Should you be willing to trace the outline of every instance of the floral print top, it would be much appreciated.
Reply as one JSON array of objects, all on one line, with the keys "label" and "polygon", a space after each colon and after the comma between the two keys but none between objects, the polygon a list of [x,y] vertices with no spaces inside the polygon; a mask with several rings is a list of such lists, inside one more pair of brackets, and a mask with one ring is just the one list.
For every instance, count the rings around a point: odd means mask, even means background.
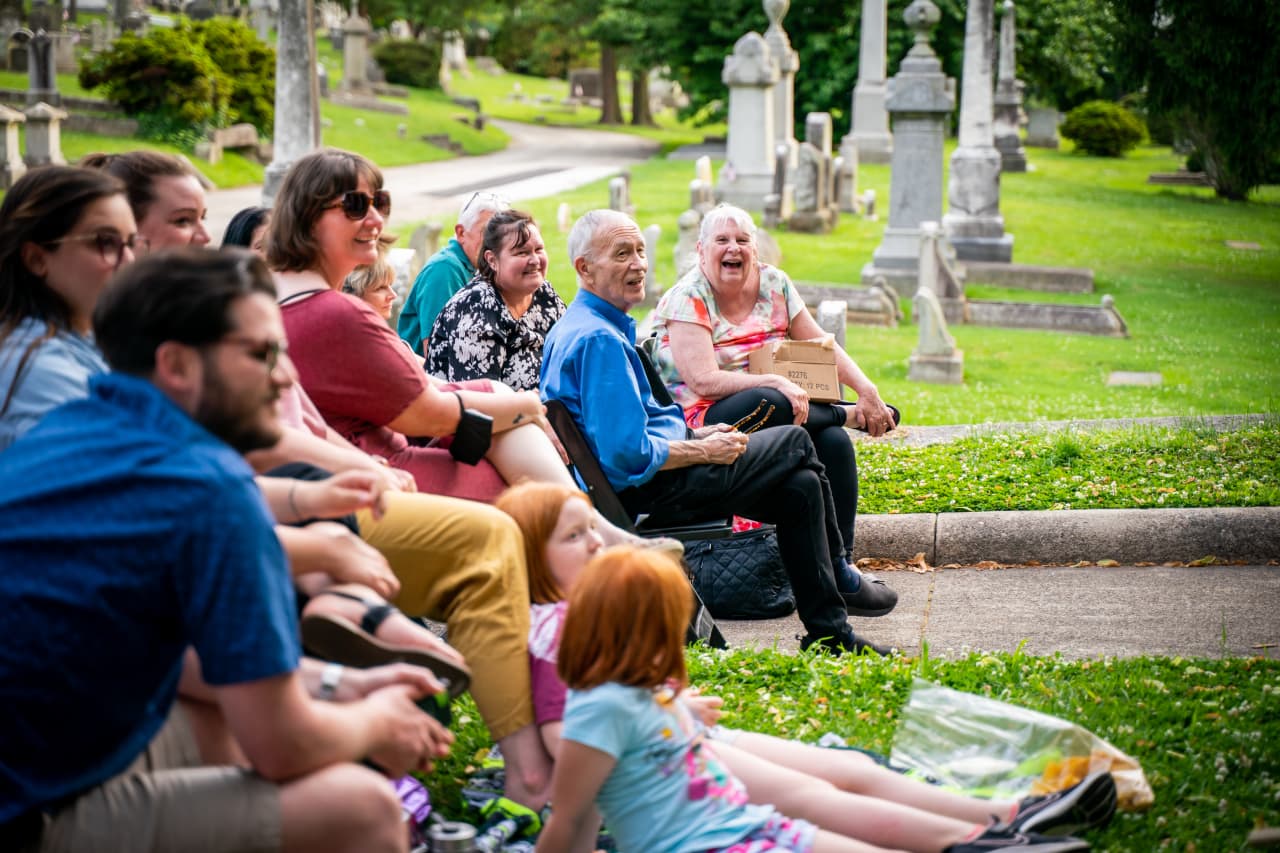
[{"label": "floral print top", "polygon": [[711,284],[696,266],[662,297],[655,311],[655,333],[658,338],[656,364],[673,398],[684,409],[687,423],[694,428],[702,427],[706,410],[716,401],[699,397],[680,380],[671,350],[668,323],[674,321],[693,323],[710,330],[716,362],[721,370],[746,372],[750,353],[766,344],[787,339],[792,318],[805,309],[805,305],[795,286],[783,271],[768,265],[761,265],[759,291],[756,302],[747,318],[739,323],[732,323],[720,314]]},{"label": "floral print top", "polygon": [[547,332],[564,313],[567,306],[547,281],[534,292],[531,306],[519,320],[514,318],[494,285],[477,274],[466,287],[452,297],[436,319],[428,344],[425,367],[428,373],[452,382],[480,379],[498,380],[519,391],[538,390],[543,348]]}]

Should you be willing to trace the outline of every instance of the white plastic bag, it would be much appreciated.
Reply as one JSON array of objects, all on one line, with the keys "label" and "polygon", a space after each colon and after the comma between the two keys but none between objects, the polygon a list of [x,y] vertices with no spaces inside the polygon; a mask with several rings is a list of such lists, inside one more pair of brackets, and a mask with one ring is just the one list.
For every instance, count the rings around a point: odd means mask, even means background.
[{"label": "white plastic bag", "polygon": [[1010,800],[1067,788],[1096,770],[1109,770],[1115,779],[1120,809],[1139,810],[1149,807],[1155,798],[1138,762],[1080,726],[1049,715],[977,695],[957,691],[917,678],[894,739],[891,760],[953,789],[977,796]]}]

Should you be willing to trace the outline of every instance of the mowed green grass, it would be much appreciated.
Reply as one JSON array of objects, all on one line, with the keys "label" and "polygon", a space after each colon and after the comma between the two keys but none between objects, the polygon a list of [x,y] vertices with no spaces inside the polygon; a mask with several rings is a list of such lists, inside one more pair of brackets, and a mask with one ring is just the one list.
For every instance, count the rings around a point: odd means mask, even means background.
[{"label": "mowed green grass", "polygon": [[[1130,338],[1114,339],[1075,334],[952,325],[951,330],[965,356],[965,383],[952,388],[907,381],[908,356],[917,344],[917,327],[908,323],[895,328],[853,326],[848,329],[848,349],[910,424],[938,424],[1127,416],[1188,415],[1276,411],[1280,394],[1280,187],[1265,187],[1248,203],[1223,202],[1204,189],[1156,187],[1145,183],[1149,172],[1175,170],[1181,161],[1165,148],[1143,148],[1120,160],[1090,158],[1064,151],[1028,150],[1036,171],[1002,176],[1002,208],[1007,232],[1015,235],[1014,260],[1020,263],[1091,268],[1095,271],[1096,294],[1054,295],[973,285],[970,298],[1097,304],[1108,293],[1129,326]],[[876,189],[880,220],[871,222],[845,215],[830,235],[775,233],[783,254],[782,266],[795,280],[857,284],[886,226],[889,166],[868,164],[859,171],[859,190]],[[688,183],[695,175],[689,161],[655,160],[632,169],[632,196],[640,225],[659,224],[663,233],[654,265],[660,286],[673,283],[677,215],[688,207]],[[576,287],[555,224],[558,204],[569,203],[574,215],[608,202],[607,184],[601,182],[525,205],[542,221],[553,261],[549,276],[563,295],[570,296]],[[1106,387],[1107,376],[1114,370],[1161,372],[1164,382],[1159,387]],[[1260,251],[1228,248],[1227,241],[1257,243]]]}]

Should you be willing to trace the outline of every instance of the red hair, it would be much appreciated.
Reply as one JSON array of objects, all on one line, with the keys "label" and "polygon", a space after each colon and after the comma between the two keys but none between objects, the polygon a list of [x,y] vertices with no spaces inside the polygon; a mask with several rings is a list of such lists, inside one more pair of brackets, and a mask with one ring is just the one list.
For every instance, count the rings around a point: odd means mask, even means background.
[{"label": "red hair", "polygon": [[587,689],[609,682],[640,687],[655,687],[673,680],[683,687],[688,682],[683,650],[685,632],[691,616],[693,600],[689,582],[680,566],[665,555],[624,546],[606,550],[591,560],[571,590],[558,657],[558,674],[570,689]]},{"label": "red hair", "polygon": [[496,507],[511,516],[520,528],[523,538],[528,576],[529,595],[532,603],[548,604],[560,602],[567,597],[552,573],[546,561],[546,546],[551,538],[567,500],[579,499],[590,505],[590,501],[586,494],[574,487],[558,483],[525,481],[504,491],[494,503]]}]

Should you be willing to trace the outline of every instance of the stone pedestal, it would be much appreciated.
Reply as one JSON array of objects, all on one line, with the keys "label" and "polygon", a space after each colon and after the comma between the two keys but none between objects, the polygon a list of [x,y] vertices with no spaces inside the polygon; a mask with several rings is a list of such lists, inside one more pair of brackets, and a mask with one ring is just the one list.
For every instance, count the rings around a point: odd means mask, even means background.
[{"label": "stone pedestal", "polygon": [[1022,83],[1016,79],[1016,23],[1015,6],[1013,0],[1005,0],[1001,19],[998,70],[994,99],[994,122],[993,126],[994,144],[1002,157],[1002,172],[1027,172],[1027,161],[1019,131],[1022,103]]},{"label": "stone pedestal", "polygon": [[899,72],[888,84],[886,106],[892,118],[894,141],[891,165],[889,219],[881,243],[862,272],[862,283],[869,285],[879,276],[902,297],[909,298],[915,291],[920,252],[920,226],[922,222],[939,220],[942,210],[943,145],[947,120],[955,105],[954,83],[942,73],[941,64],[929,43],[929,35],[941,18],[937,7],[928,0],[915,0],[904,13],[904,18],[914,33],[915,43],[901,64]]},{"label": "stone pedestal", "polygon": [[[878,163],[890,163],[893,147],[893,138],[889,130],[889,118],[886,108],[887,0],[863,0],[862,7],[858,77],[852,97],[852,125],[850,133],[842,140],[841,153],[847,162]],[[857,150],[857,158],[850,160],[850,150]]]},{"label": "stone pedestal", "polygon": [[949,184],[949,208],[942,225],[959,259],[1008,262],[1012,259],[1013,236],[1005,233],[999,206],[1000,153],[993,145],[992,83],[991,72],[993,56],[993,0],[969,0],[966,18],[963,86],[961,96],[959,144],[952,154]]},{"label": "stone pedestal", "polygon": [[368,45],[371,28],[369,22],[354,13],[343,24],[343,68],[344,74],[340,90],[353,94],[372,94],[372,89],[368,77]]},{"label": "stone pedestal", "polygon": [[717,195],[722,201],[756,212],[763,211],[766,194],[771,194],[774,175],[774,117],[773,96],[779,73],[766,42],[758,33],[750,32],[739,39],[732,54],[725,61],[721,79],[729,89],[728,128],[725,163],[720,172]]},{"label": "stone pedestal", "polygon": [[921,233],[918,286],[913,301],[913,319],[919,330],[918,345],[909,358],[908,380],[942,384],[959,384],[963,382],[963,353],[956,348],[955,341],[949,332],[940,293],[935,289],[939,280],[938,260],[941,236],[937,222],[922,223]]},{"label": "stone pedestal", "polygon": [[808,233],[828,233],[834,225],[835,217],[830,198],[830,157],[822,154],[817,147],[806,141],[800,144],[798,158],[799,162],[794,179],[795,195],[795,209],[787,221],[789,230]]},{"label": "stone pedestal", "polygon": [[6,190],[26,173],[26,165],[22,159],[19,144],[19,127],[26,119],[23,113],[0,104],[0,189]]},{"label": "stone pedestal", "polygon": [[797,141],[794,134],[794,84],[799,65],[798,53],[792,47],[788,36],[782,26],[782,20],[789,10],[790,0],[764,0],[763,6],[770,23],[764,37],[779,71],[778,80],[774,87],[773,97],[774,119],[774,148],[785,146],[788,152],[788,166],[793,169],[797,166]]},{"label": "stone pedestal", "polygon": [[60,145],[60,123],[68,117],[68,112],[45,103],[38,103],[24,111],[26,123],[26,152],[24,161],[28,169],[46,165],[66,165],[67,161],[62,153]]},{"label": "stone pedestal", "polygon": [[314,36],[313,4],[308,0],[279,0],[275,111],[272,161],[265,170],[263,189],[263,206],[271,206],[284,175],[293,161],[318,148],[321,141],[318,84],[315,73],[316,63]]}]

